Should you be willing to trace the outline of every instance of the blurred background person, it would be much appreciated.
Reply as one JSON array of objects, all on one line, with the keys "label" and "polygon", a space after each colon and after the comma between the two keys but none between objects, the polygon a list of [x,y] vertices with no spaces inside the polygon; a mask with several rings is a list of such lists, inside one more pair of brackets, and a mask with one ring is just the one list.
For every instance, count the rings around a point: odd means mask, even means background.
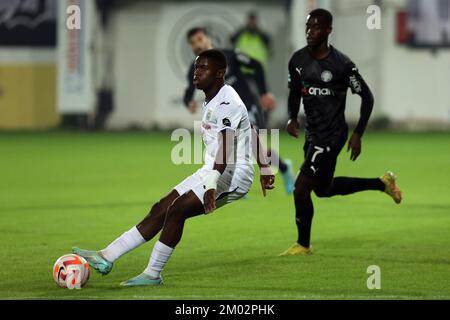
[{"label": "blurred background person", "polygon": [[[271,42],[270,36],[259,26],[259,18],[256,11],[250,11],[247,16],[246,24],[231,35],[230,40],[234,48],[235,48],[261,63],[266,71],[268,70]],[[252,77],[254,71],[243,66],[241,69],[243,73],[249,77],[249,84],[252,90],[255,90],[255,84]],[[270,113],[274,111],[274,109],[266,108],[264,105],[262,106],[266,122],[268,122]]]},{"label": "blurred background person", "polygon": [[[256,12],[252,11],[248,13],[246,25],[241,28],[231,35],[230,40],[233,46],[249,56],[259,61],[264,67],[267,70],[269,56],[270,54],[270,36],[259,27],[258,16]],[[253,71],[244,69],[243,71],[251,73]]]}]

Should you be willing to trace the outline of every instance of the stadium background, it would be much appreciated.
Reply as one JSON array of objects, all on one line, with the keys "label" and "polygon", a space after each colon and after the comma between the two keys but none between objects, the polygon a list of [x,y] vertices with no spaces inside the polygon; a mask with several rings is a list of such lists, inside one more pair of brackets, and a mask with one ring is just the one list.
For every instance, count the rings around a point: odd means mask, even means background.
[{"label": "stadium background", "polygon": [[[94,114],[96,106],[96,91],[103,87],[112,87],[114,94],[114,110],[107,124],[107,128],[118,129],[137,127],[148,129],[154,127],[172,128],[191,125],[196,116],[187,114],[181,103],[183,90],[186,86],[186,71],[193,57],[185,41],[185,33],[190,27],[201,24],[206,26],[212,34],[217,46],[229,47],[229,35],[244,24],[247,12],[257,9],[261,27],[273,37],[272,54],[267,72],[269,86],[279,100],[279,107],[271,118],[271,125],[277,127],[286,119],[287,62],[291,54],[305,43],[303,20],[308,9],[318,6],[329,8],[335,15],[334,31],[331,38],[332,43],[353,58],[373,90],[377,101],[372,121],[380,119],[396,122],[395,127],[423,128],[428,126],[448,128],[450,117],[450,92],[446,89],[450,80],[450,74],[440,70],[449,70],[450,54],[448,50],[415,49],[398,43],[399,32],[397,15],[407,9],[407,0],[381,1],[381,30],[369,30],[365,24],[370,15],[365,11],[374,1],[355,0],[333,1],[265,1],[256,3],[249,1],[232,2],[152,1],[115,1],[114,7],[109,9],[107,28],[101,28],[101,17],[93,1],[79,2],[83,11],[83,27],[78,34],[77,45],[78,56],[70,56],[68,37],[71,32],[65,27],[66,7],[79,1],[68,1],[66,6],[49,8],[54,1],[43,1],[54,16],[62,16],[58,23],[60,51],[55,47],[3,46],[0,53],[1,83],[0,129],[50,128],[59,125],[61,112]],[[359,99],[350,95],[347,116],[350,121],[357,119]],[[67,76],[67,64],[78,57],[81,69]],[[57,85],[58,80],[84,83],[81,89],[63,82]]]},{"label": "stadium background", "polygon": [[[0,220],[3,267],[0,298],[207,298],[332,298],[450,298],[448,266],[450,213],[449,191],[450,53],[447,43],[407,43],[405,13],[413,1],[318,0],[213,2],[209,1],[117,1],[109,8],[108,1],[66,0],[0,1]],[[313,228],[313,242],[319,249],[311,260],[280,260],[275,256],[295,239],[295,230],[292,199],[283,193],[281,180],[268,202],[260,202],[260,190],[254,185],[249,199],[223,210],[223,214],[190,222],[179,249],[167,268],[169,285],[156,293],[142,290],[124,292],[111,290],[117,283],[141,270],[147,261],[150,247],[141,248],[118,264],[117,271],[105,280],[94,274],[87,289],[75,294],[58,291],[50,279],[51,264],[74,245],[102,247],[145,214],[152,203],[196,168],[190,165],[176,166],[170,162],[170,128],[191,127],[198,116],[189,114],[181,103],[188,65],[193,57],[185,41],[185,32],[194,25],[206,25],[218,46],[229,46],[228,35],[245,23],[247,11],[256,10],[260,18],[260,26],[272,36],[273,46],[266,79],[278,102],[278,108],[270,117],[271,128],[282,128],[286,122],[287,62],[293,52],[304,45],[304,21],[307,11],[322,6],[332,11],[335,20],[331,43],[352,58],[374,92],[376,104],[364,142],[363,155],[356,164],[350,163],[346,154],[341,156],[337,174],[365,176],[379,174],[388,169],[396,170],[405,193],[405,203],[396,208],[383,197],[370,194],[320,201]],[[91,132],[99,106],[100,92],[113,99],[113,110],[107,119],[104,132]],[[366,289],[366,269],[369,264],[380,264],[383,271],[383,290],[376,292]],[[300,142],[281,134],[280,150],[298,166],[302,159]],[[434,36],[437,1],[420,1],[426,18],[421,26]],[[73,3],[82,8],[82,30],[66,29],[66,8]],[[372,3],[381,6],[381,30],[369,30],[366,25],[369,15],[366,10]],[[348,95],[347,118],[351,124],[359,117],[359,97]],[[104,5],[103,15],[96,5]],[[256,270],[258,277],[248,276]]]}]

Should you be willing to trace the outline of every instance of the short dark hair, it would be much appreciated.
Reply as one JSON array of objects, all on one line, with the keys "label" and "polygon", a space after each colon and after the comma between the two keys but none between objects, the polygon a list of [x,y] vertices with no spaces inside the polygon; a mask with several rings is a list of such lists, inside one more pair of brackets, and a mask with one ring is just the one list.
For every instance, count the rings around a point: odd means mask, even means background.
[{"label": "short dark hair", "polygon": [[189,29],[186,34],[186,39],[188,40],[194,35],[199,32],[201,32],[208,36],[209,36],[208,32],[207,32],[206,28],[202,27],[194,27],[190,29]]},{"label": "short dark hair", "polygon": [[311,16],[318,17],[322,18],[327,27],[331,27],[333,22],[333,15],[328,10],[320,8],[312,10],[309,14]]},{"label": "short dark hair", "polygon": [[225,69],[227,68],[227,64],[226,57],[222,51],[215,49],[210,49],[202,52],[197,56],[200,57],[205,57],[205,58],[213,60],[217,65],[219,69]]}]

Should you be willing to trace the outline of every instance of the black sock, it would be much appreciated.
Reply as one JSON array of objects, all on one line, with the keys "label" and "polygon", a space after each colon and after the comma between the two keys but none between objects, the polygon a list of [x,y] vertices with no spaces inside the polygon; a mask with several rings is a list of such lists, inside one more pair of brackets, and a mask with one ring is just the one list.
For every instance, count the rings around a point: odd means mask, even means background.
[{"label": "black sock", "polygon": [[384,183],[378,178],[371,179],[363,178],[336,177],[334,178],[329,190],[329,196],[340,195],[346,195],[362,191],[373,190],[384,191],[385,187]]},{"label": "black sock", "polygon": [[304,247],[309,247],[310,245],[311,228],[314,211],[312,200],[310,196],[305,197],[301,198],[294,196],[295,200],[296,214],[296,223],[298,231],[298,243]]}]

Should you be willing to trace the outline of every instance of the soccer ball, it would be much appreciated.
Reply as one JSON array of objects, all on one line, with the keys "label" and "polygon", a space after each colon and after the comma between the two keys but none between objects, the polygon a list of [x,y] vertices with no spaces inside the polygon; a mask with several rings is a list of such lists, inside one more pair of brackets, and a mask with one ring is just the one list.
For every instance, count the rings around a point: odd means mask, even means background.
[{"label": "soccer ball", "polygon": [[85,285],[89,278],[90,274],[90,270],[89,265],[86,260],[82,257],[74,254],[68,254],[62,256],[58,258],[53,267],[53,278],[56,283],[61,287],[72,289],[80,289]]}]

